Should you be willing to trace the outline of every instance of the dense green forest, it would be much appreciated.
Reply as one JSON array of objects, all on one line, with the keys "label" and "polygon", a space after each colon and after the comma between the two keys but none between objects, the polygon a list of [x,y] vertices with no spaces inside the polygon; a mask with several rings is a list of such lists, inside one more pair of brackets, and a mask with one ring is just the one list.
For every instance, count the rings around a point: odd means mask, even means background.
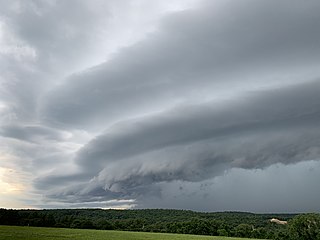
[{"label": "dense green forest", "polygon": [[[124,210],[82,209],[64,209],[42,210],[18,210],[0,209],[0,225],[34,226],[45,227],[79,228],[88,229],[120,230],[129,231],[159,232],[193,234],[219,236],[227,236],[257,238],[280,239],[289,239],[289,233],[291,239],[301,239],[301,233],[296,234],[293,230],[297,229],[305,223],[301,222],[311,222],[315,226],[311,226],[314,232],[305,232],[313,238],[304,238],[307,239],[320,239],[320,217],[316,214],[303,215],[287,214],[257,214],[242,212],[223,212],[207,213],[182,210],[147,209],[141,210]],[[282,220],[289,221],[289,224],[283,225],[270,222],[270,218],[276,218]]]}]

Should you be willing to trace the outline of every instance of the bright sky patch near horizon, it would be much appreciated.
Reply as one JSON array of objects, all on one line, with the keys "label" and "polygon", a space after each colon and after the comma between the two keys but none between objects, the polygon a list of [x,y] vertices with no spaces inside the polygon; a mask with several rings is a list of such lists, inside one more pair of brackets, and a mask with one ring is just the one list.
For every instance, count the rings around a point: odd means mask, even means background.
[{"label": "bright sky patch near horizon", "polygon": [[304,2],[297,0],[212,0],[128,0],[56,1],[36,0],[0,0],[0,207],[11,208],[175,208],[209,211],[300,212],[320,211],[318,184],[320,180],[320,31],[320,2],[315,0]]}]

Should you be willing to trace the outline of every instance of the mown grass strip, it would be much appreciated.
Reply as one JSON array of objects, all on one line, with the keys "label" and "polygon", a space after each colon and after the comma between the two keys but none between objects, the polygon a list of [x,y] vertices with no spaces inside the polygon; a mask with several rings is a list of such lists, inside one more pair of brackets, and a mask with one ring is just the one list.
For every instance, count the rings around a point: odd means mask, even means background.
[{"label": "mown grass strip", "polygon": [[244,238],[236,238],[218,237],[208,236],[188,235],[178,234],[156,233],[134,232],[117,231],[97,230],[74,229],[54,228],[26,227],[8,226],[0,226],[0,240],[4,240],[8,239],[13,240],[66,240],[70,239],[85,240],[89,240],[93,239],[98,240],[162,240],[219,240],[247,240]]}]

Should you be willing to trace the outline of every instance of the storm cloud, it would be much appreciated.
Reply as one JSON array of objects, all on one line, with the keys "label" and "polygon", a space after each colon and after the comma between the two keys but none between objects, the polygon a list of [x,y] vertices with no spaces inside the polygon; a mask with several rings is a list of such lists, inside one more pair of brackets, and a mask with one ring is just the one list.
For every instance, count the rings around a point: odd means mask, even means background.
[{"label": "storm cloud", "polygon": [[[27,174],[28,178],[21,178],[26,203],[35,207],[142,207],[185,208],[198,210],[295,211],[313,210],[305,207],[304,202],[318,210],[314,203],[319,201],[320,194],[307,194],[301,189],[287,180],[300,173],[299,180],[309,185],[319,172],[320,144],[320,73],[318,64],[320,60],[320,35],[318,28],[320,21],[320,3],[314,0],[306,3],[296,0],[274,1],[265,0],[169,1],[96,1],[78,1],[24,1],[1,2],[0,35],[0,68],[3,74],[0,79],[0,138],[3,143],[0,149],[1,168],[5,171],[16,169]],[[290,185],[288,196],[281,195],[280,187],[271,188],[277,182],[273,177],[280,169],[283,173],[282,180]],[[263,199],[256,195],[262,187],[270,190],[270,197],[263,194],[264,208],[254,203]],[[281,204],[277,206],[266,203],[272,200],[272,194],[280,194]],[[295,201],[286,208],[285,202],[295,194],[303,193],[307,199],[295,196]],[[233,192],[241,195],[233,200],[222,201],[223,197],[229,196]],[[28,193],[42,198],[33,201]]]},{"label": "storm cloud", "polygon": [[221,174],[226,170],[233,167],[250,169],[266,167],[276,163],[282,163],[287,164],[319,158],[319,133],[317,126],[320,119],[318,90],[319,86],[318,81],[306,84],[288,87],[284,89],[271,90],[246,96],[242,101],[224,103],[223,109],[212,102],[203,104],[177,108],[147,117],[130,120],[115,125],[109,129],[102,135],[97,137],[79,151],[77,155],[76,161],[88,174],[90,168],[95,176],[103,168],[105,169],[99,173],[99,179],[103,181],[105,188],[109,189],[121,187],[126,191],[130,188],[159,182],[176,180],[191,181],[201,181]]},{"label": "storm cloud", "polygon": [[285,4],[272,1],[267,2],[247,1],[240,3],[218,1],[214,3],[206,3],[205,7],[168,16],[159,27],[157,31],[149,36],[144,40],[122,50],[111,60],[86,71],[70,76],[69,80],[51,92],[45,103],[44,116],[59,123],[67,124],[72,127],[89,127],[100,126],[123,118],[141,115],[170,107],[175,104],[187,101],[199,101],[208,100],[230,95],[235,92],[282,84],[309,80],[313,77],[317,77],[314,71],[318,71],[315,61],[319,60],[319,50],[317,46],[320,39],[320,34],[316,29],[320,19],[318,11],[320,5],[314,1],[303,7],[296,1]]}]

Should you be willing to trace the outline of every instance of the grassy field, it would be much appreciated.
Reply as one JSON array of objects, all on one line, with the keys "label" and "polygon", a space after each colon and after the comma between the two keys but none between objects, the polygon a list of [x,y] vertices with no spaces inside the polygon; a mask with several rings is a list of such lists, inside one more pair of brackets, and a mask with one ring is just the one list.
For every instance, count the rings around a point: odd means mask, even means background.
[{"label": "grassy field", "polygon": [[0,240],[66,240],[70,239],[75,240],[92,240],[90,239],[99,240],[161,240],[218,240],[247,240],[243,238],[228,238],[224,237],[202,236],[175,234],[150,233],[132,232],[113,231],[95,230],[70,229],[54,228],[21,227],[10,226],[0,226]]}]

